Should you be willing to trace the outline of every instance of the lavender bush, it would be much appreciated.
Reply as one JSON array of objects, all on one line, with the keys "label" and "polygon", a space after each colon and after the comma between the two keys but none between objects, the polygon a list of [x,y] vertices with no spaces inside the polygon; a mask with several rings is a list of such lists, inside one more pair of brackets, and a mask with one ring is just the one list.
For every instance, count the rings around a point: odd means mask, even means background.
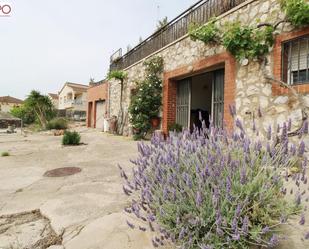
[{"label": "lavender bush", "polygon": [[[135,196],[130,207],[125,208],[126,212],[141,220],[145,225],[141,226],[128,220],[128,224],[132,229],[136,228],[142,231],[150,230],[154,231],[157,225],[159,234],[151,240],[155,248],[171,241],[182,248],[191,249],[248,248],[252,246],[272,247],[276,246],[282,236],[279,229],[281,224],[286,223],[292,214],[301,214],[303,209],[302,200],[306,194],[296,190],[303,184],[307,184],[306,167],[307,162],[304,158],[304,142],[300,143],[299,148],[289,143],[288,138],[289,122],[281,127],[279,136],[269,128],[267,136],[269,141],[264,144],[257,139],[251,140],[245,132],[240,121],[236,120],[237,131],[230,135],[225,129],[216,129],[211,124],[209,129],[196,129],[191,134],[187,129],[180,133],[171,133],[167,140],[157,134],[153,137],[150,144],[138,144],[139,156],[134,162],[135,166],[131,180],[120,166],[121,174],[125,181],[123,188],[125,194]],[[293,193],[285,187],[288,180],[296,183]],[[295,201],[287,201],[286,195],[295,195]],[[291,169],[296,169],[297,174],[291,175]],[[300,222],[305,222],[303,214]]]}]

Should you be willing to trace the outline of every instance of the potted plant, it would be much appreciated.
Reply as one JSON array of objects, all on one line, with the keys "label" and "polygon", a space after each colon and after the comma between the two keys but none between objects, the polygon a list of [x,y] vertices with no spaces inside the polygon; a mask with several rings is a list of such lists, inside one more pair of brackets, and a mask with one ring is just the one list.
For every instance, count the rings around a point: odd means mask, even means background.
[{"label": "potted plant", "polygon": [[161,125],[160,124],[161,118],[157,116],[153,117],[150,119],[150,120],[152,128],[156,129],[157,128]]}]

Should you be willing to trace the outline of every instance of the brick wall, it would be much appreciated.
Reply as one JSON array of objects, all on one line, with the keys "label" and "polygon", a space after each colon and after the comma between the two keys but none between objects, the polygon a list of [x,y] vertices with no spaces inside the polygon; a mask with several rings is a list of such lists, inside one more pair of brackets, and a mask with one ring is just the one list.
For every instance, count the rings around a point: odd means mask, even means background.
[{"label": "brick wall", "polygon": [[[302,29],[287,33],[285,33],[281,34],[276,37],[275,44],[273,52],[274,60],[274,66],[273,70],[274,74],[274,78],[278,80],[283,80],[282,77],[283,66],[282,65],[282,52],[283,46],[282,48],[282,43],[305,35],[309,35],[309,27],[307,27]],[[274,81],[272,88],[272,92],[274,96],[288,94],[289,89],[282,87],[279,83],[275,82]],[[305,83],[306,84],[298,84],[292,87],[299,93],[309,93],[309,84]]]},{"label": "brick wall", "polygon": [[228,129],[232,129],[233,125],[233,120],[230,114],[229,109],[229,105],[234,105],[235,99],[235,79],[236,63],[234,58],[229,53],[225,52],[224,53],[218,54],[204,58],[196,62],[189,66],[184,66],[168,72],[164,72],[163,99],[163,119],[162,128],[165,134],[168,132],[168,126],[176,122],[176,103],[177,83],[177,79],[185,78],[194,75],[208,71],[220,64],[224,65],[225,70],[224,99],[224,121]]},{"label": "brick wall", "polygon": [[99,85],[95,85],[89,88],[87,92],[87,103],[88,101],[87,108],[87,127],[90,127],[95,128],[96,126],[96,102],[99,101],[104,100],[106,101],[107,109],[108,111],[108,89],[109,85],[107,82]]}]

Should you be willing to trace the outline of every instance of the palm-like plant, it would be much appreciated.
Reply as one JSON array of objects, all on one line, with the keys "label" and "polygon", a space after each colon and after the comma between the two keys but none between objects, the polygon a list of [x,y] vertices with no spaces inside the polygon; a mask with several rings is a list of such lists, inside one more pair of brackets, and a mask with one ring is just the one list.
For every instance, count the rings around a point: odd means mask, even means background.
[{"label": "palm-like plant", "polygon": [[26,108],[33,113],[34,113],[38,121],[43,128],[46,128],[47,121],[51,119],[54,115],[54,110],[53,105],[51,101],[48,96],[44,95],[42,95],[39,91],[33,90],[31,92],[26,99],[24,103],[25,107]]}]

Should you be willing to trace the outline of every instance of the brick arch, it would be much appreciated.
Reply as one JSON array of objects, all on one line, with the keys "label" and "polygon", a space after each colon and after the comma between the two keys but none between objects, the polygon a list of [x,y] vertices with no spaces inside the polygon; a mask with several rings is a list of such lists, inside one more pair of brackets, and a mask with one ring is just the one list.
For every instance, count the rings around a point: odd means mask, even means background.
[{"label": "brick arch", "polygon": [[225,71],[224,100],[224,121],[228,129],[233,129],[233,119],[229,111],[229,105],[234,104],[236,84],[235,85],[236,69],[236,62],[233,56],[227,52],[223,53],[204,58],[192,64],[178,68],[172,71],[164,72],[163,79],[163,116],[162,125],[163,131],[166,135],[168,132],[168,126],[176,122],[176,104],[177,84],[177,80],[201,73],[202,73],[220,64],[224,64]]}]

